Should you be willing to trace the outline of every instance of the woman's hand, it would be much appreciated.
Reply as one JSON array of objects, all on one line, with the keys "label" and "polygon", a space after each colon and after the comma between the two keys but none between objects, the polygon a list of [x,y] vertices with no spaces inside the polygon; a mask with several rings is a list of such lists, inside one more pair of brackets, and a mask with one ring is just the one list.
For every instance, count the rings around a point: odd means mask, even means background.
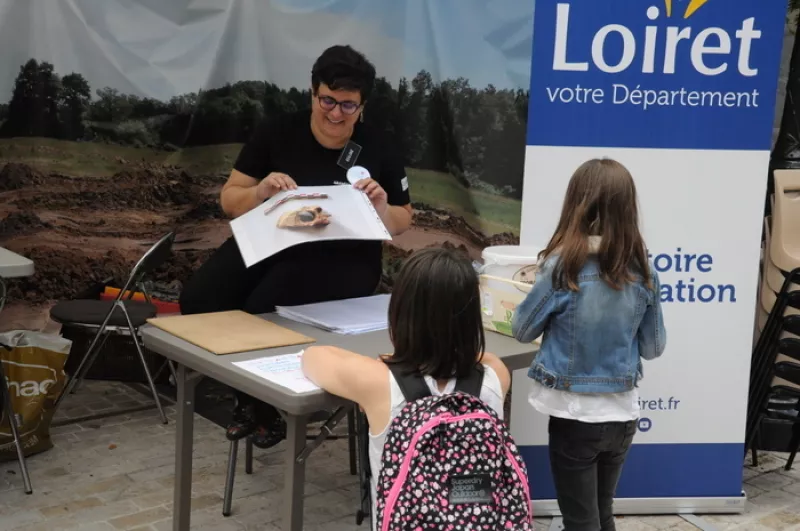
[{"label": "woman's hand", "polygon": [[267,200],[279,192],[287,190],[293,190],[297,188],[297,185],[291,177],[283,173],[276,172],[272,172],[258,183],[256,191],[257,197],[260,201]]},{"label": "woman's hand", "polygon": [[388,208],[388,199],[387,194],[378,182],[370,178],[366,179],[363,179],[355,183],[354,187],[366,193],[377,212],[382,219]]}]

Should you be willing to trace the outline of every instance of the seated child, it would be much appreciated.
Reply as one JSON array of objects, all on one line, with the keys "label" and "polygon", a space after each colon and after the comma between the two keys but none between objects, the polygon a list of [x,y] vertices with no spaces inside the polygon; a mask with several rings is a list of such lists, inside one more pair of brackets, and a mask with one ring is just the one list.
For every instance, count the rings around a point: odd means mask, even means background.
[{"label": "seated child", "polygon": [[[510,372],[497,357],[484,351],[485,339],[481,320],[478,276],[469,261],[452,251],[444,249],[428,249],[416,253],[406,261],[396,279],[389,307],[389,331],[395,353],[374,359],[333,347],[317,346],[308,348],[303,355],[303,368],[308,378],[327,391],[357,403],[366,415],[369,425],[369,463],[371,470],[372,514],[376,516],[376,492],[388,445],[387,438],[394,419],[402,414],[407,404],[403,389],[406,375],[416,375],[423,394],[445,398],[456,390],[456,386],[477,372],[482,373],[482,379],[475,388],[479,397],[498,419],[502,419],[504,400],[510,384]],[[441,529],[483,529],[483,527],[459,526],[457,520],[449,520],[453,525],[442,524]],[[502,455],[503,448],[493,448],[492,456]],[[527,498],[527,477],[524,477],[525,492],[518,492]],[[487,448],[474,448],[475,456]],[[431,508],[431,519],[440,510]],[[515,529],[533,529],[522,524]],[[416,492],[423,497],[429,493]]]}]

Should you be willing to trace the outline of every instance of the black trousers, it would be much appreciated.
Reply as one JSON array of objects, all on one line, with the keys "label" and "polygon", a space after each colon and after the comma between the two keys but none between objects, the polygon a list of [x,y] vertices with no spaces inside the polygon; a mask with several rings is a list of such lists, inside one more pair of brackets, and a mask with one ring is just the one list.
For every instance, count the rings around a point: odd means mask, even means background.
[{"label": "black trousers", "polygon": [[549,424],[549,445],[551,468],[555,484],[559,506],[563,517],[565,531],[615,531],[613,511],[613,500],[622,469],[636,431],[636,422],[614,422],[593,424],[551,417]]},{"label": "black trousers", "polygon": [[[231,237],[201,266],[183,287],[179,302],[182,315],[237,310],[255,314],[272,312],[279,305],[291,306],[326,301],[368,296],[374,293],[380,280],[380,266],[355,257],[352,260],[324,249],[320,253],[300,252],[290,249],[250,267],[246,267],[234,238]],[[256,415],[261,418],[277,415],[273,408],[260,406]],[[252,398],[242,393],[236,393],[239,405],[255,402]]]},{"label": "black trousers", "polygon": [[289,306],[372,295],[380,282],[380,264],[364,263],[360,256],[351,260],[325,250],[314,254],[306,250],[300,252],[290,249],[252,266],[247,269],[235,241],[232,236],[206,261],[184,285],[179,301],[182,314],[192,314],[236,310],[242,310],[252,314],[269,313],[278,305]]}]

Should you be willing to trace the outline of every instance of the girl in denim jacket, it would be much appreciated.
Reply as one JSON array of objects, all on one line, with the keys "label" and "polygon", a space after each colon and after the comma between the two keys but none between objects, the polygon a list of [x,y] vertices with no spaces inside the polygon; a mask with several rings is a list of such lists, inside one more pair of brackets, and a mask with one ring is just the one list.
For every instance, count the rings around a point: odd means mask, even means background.
[{"label": "girl in denim jacket", "polygon": [[533,384],[528,400],[537,411],[550,416],[549,433],[550,462],[565,531],[614,531],[613,500],[623,465],[634,436],[639,415],[637,384],[642,375],[641,360],[658,358],[664,350],[666,338],[659,298],[659,278],[648,262],[646,248],[638,226],[637,196],[634,182],[628,170],[615,160],[597,159],[583,163],[571,178],[556,231],[540,256],[536,281],[524,302],[517,308],[512,326],[516,339],[527,344],[543,334],[541,348],[528,372]]}]

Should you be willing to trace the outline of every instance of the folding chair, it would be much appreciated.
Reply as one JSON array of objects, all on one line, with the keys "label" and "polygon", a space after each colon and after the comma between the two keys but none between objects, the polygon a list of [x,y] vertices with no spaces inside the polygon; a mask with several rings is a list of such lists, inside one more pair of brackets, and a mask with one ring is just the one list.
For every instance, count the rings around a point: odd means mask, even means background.
[{"label": "folding chair", "polygon": [[[168,423],[145,358],[138,334],[139,329],[148,319],[156,316],[157,310],[143,284],[144,277],[160,266],[169,258],[175,237],[174,232],[170,232],[153,245],[134,266],[128,279],[115,300],[110,301],[83,299],[58,302],[50,311],[51,319],[66,326],[83,327],[98,330],[79,365],[56,402],[56,408],[64,397],[75,392],[97,358],[110,334],[130,335],[133,341],[154,399],[164,424]],[[131,300],[135,290],[141,291],[145,296],[146,302]],[[168,365],[174,376],[174,367],[169,362]]]},{"label": "folding chair", "polygon": [[773,395],[772,381],[775,376],[775,369],[779,354],[791,356],[794,351],[792,347],[792,340],[788,337],[781,338],[784,332],[793,335],[800,335],[800,315],[791,315],[792,311],[800,310],[800,290],[789,291],[800,279],[800,267],[786,275],[780,291],[776,295],[776,300],[771,309],[752,354],[745,438],[745,453],[752,450],[754,466],[757,462],[757,454],[755,443],[765,411],[769,409],[769,399]]},{"label": "folding chair", "polygon": [[[764,405],[762,410],[759,414],[754,433],[749,443],[752,447],[752,458],[753,466],[758,466],[758,459],[755,441],[760,435],[761,421],[768,416],[792,422],[793,435],[789,445],[790,454],[784,469],[787,471],[791,470],[796,454],[800,448],[800,362],[795,356],[800,358],[800,351],[796,348],[785,348],[790,345],[786,345],[781,350],[790,354],[786,359],[794,359],[794,361],[780,361],[775,364],[773,371],[773,382],[769,390],[769,398],[782,399],[793,406],[791,407],[769,407],[768,402]],[[784,339],[781,343],[796,341],[792,339]]]},{"label": "folding chair", "polygon": [[[338,439],[342,437],[334,434],[333,430],[346,415],[348,422],[348,448],[350,459],[350,469],[351,475],[356,475],[358,471],[356,459],[357,429],[356,424],[357,420],[354,406],[341,406],[330,414],[321,428],[318,435],[306,435],[309,440],[304,450],[296,459],[305,461],[311,453],[325,441]],[[232,500],[238,454],[239,441],[232,441],[230,444],[226,479],[224,491],[222,515],[228,518],[232,513]],[[249,475],[253,472],[253,445],[251,437],[245,437],[245,473]]]}]

